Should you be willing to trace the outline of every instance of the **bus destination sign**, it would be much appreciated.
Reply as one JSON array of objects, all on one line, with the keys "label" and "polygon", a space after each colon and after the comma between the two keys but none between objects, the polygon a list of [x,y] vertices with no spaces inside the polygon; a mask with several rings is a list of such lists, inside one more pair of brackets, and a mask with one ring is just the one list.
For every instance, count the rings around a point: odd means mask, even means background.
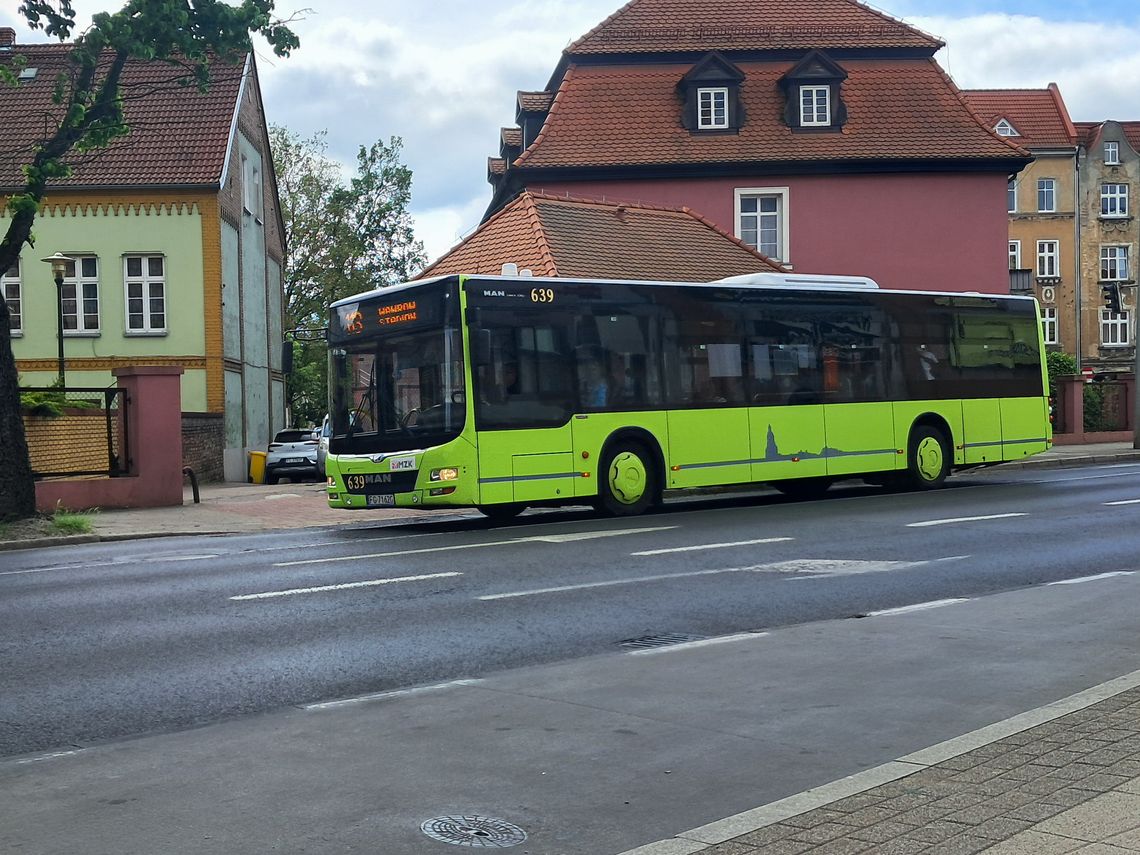
[{"label": "bus destination sign", "polygon": [[393,333],[405,328],[417,328],[438,322],[442,316],[440,295],[436,293],[421,293],[383,300],[375,298],[337,306],[332,330],[335,338],[344,341],[371,334]]}]

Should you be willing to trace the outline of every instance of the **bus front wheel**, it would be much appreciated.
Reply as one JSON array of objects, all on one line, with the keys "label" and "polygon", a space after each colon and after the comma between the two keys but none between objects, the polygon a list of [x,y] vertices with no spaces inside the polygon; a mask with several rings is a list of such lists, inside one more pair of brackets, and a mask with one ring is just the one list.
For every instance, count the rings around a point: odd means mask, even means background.
[{"label": "bus front wheel", "polygon": [[629,440],[617,443],[607,450],[604,465],[599,472],[599,493],[597,503],[599,510],[612,515],[634,515],[642,513],[654,503],[658,490],[653,458],[643,445]]},{"label": "bus front wheel", "polygon": [[949,472],[951,461],[948,442],[941,431],[929,426],[918,426],[912,432],[909,443],[907,480],[910,487],[920,490],[934,489],[942,486]]}]

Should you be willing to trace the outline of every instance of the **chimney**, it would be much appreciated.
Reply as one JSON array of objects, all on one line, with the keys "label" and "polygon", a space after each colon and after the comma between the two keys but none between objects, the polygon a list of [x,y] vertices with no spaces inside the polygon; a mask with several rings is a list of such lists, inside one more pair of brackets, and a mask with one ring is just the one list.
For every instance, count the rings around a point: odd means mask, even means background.
[{"label": "chimney", "polygon": [[7,27],[0,27],[0,49],[9,49],[15,44],[16,36],[16,32],[13,28]]}]

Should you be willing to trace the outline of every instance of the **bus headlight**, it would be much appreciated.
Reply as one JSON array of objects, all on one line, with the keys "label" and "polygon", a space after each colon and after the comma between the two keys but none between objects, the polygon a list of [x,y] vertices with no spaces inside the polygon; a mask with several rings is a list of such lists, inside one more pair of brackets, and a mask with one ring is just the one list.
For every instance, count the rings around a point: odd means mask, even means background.
[{"label": "bus headlight", "polygon": [[452,467],[443,468],[431,470],[429,478],[431,482],[444,481],[451,481],[459,479],[459,472],[458,468]]}]

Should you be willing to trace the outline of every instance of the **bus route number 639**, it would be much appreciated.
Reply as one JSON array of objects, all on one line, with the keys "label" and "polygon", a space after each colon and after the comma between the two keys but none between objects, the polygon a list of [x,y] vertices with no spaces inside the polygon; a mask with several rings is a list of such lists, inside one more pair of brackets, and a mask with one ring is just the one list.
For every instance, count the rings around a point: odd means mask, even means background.
[{"label": "bus route number 639", "polygon": [[554,293],[553,289],[547,288],[533,288],[529,294],[533,303],[552,303],[554,300]]}]

